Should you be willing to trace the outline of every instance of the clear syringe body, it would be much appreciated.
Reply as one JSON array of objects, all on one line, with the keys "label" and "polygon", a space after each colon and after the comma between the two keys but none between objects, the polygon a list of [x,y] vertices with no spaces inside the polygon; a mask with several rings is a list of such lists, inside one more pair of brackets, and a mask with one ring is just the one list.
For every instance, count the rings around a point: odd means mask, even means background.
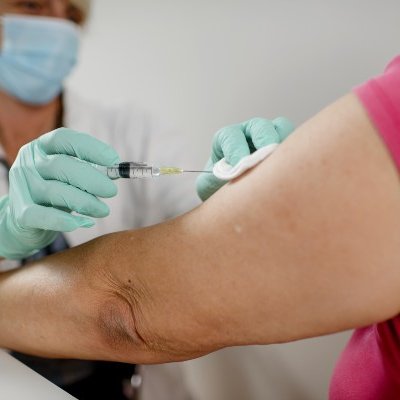
[{"label": "clear syringe body", "polygon": [[131,162],[123,162],[107,168],[107,174],[109,178],[114,179],[124,178],[129,179],[143,179],[157,177],[161,175],[169,175],[180,174],[184,171],[182,169],[173,167],[156,167],[150,166],[145,163]]}]

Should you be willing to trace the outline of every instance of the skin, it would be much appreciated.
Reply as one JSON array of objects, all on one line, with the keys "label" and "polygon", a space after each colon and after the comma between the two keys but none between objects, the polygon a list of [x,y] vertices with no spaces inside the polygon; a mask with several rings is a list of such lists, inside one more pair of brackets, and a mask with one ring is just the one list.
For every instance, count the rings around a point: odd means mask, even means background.
[{"label": "skin", "polygon": [[93,358],[141,363],[172,361],[193,358],[227,346],[280,343],[368,325],[397,316],[400,308],[400,275],[397,270],[400,260],[400,197],[398,173],[391,158],[357,99],[352,95],[347,95],[304,124],[267,160],[241,178],[225,186],[200,207],[182,217],[145,229],[111,234],[0,277],[0,346],[49,357]]},{"label": "skin", "polygon": [[[60,112],[61,106],[60,98],[57,98],[47,104],[39,106],[35,106],[27,105],[16,99],[4,92],[0,91],[0,143],[4,149],[7,162],[11,165],[15,160],[19,150],[23,145],[56,128],[57,118]],[[68,0],[0,0],[0,15],[7,14],[18,14],[40,16],[59,18],[70,20],[81,25],[84,23],[84,14]],[[2,41],[0,28],[0,44]]]}]

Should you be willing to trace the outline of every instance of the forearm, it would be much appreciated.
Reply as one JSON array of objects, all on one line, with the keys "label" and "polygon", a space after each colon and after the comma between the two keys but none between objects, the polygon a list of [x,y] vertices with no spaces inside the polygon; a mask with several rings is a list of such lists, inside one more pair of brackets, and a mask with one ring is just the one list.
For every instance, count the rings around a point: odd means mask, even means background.
[{"label": "forearm", "polygon": [[56,256],[49,257],[42,261],[14,271],[0,274],[0,347],[8,348],[27,353],[48,357],[105,358],[105,349],[100,339],[97,317],[98,313],[98,304],[101,300],[101,293],[91,286],[93,280],[88,278],[87,273],[84,250],[77,248]]}]

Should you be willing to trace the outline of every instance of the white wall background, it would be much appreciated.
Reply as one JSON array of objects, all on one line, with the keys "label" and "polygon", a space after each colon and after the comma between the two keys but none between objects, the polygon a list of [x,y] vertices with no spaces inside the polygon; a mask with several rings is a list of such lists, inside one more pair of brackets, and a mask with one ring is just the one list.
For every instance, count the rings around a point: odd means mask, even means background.
[{"label": "white wall background", "polygon": [[[182,134],[192,138],[194,159],[202,166],[207,157],[212,134],[220,127],[255,116],[275,117],[284,114],[299,124],[324,106],[370,76],[379,72],[390,58],[400,51],[400,0],[394,0],[169,0],[94,0],[93,18],[87,28],[80,66],[71,80],[71,86],[89,97],[106,101],[130,101],[147,110]],[[185,370],[197,399],[217,400],[254,399],[325,399],[329,375],[338,352],[343,345],[346,334],[280,346],[229,350],[189,363]]]},{"label": "white wall background", "polygon": [[399,52],[400,23],[400,2],[395,0],[170,0],[94,0],[93,18],[87,29],[80,67],[72,80],[72,86],[81,89],[89,95],[106,100],[128,99],[148,109],[186,135],[191,135],[195,144],[200,145],[202,161],[208,154],[208,143],[214,131],[227,124],[254,116],[266,116],[287,115],[298,123],[312,115],[323,106],[347,91],[354,85],[379,72],[391,56]]}]

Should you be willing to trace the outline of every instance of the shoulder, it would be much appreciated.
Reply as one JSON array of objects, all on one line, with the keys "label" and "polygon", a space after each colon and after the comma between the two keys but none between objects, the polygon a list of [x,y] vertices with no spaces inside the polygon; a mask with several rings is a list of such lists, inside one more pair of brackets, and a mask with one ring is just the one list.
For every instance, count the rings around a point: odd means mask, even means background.
[{"label": "shoulder", "polygon": [[367,82],[355,88],[355,92],[386,146],[398,168],[400,168],[400,123],[400,55],[393,60],[389,64],[386,68],[384,73],[367,81]]},{"label": "shoulder", "polygon": [[395,72],[400,73],[400,55],[399,55],[390,62],[386,69],[386,72]]}]

